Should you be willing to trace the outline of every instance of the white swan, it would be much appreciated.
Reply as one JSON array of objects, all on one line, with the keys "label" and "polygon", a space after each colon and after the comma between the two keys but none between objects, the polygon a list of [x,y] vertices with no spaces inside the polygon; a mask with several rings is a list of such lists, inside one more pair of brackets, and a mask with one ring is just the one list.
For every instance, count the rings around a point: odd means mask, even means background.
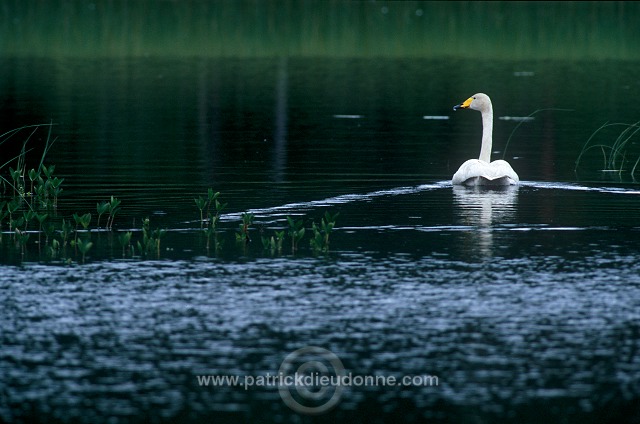
[{"label": "white swan", "polygon": [[454,111],[458,109],[473,109],[481,112],[483,127],[482,144],[479,159],[471,159],[464,162],[453,176],[452,181],[453,185],[468,185],[472,186],[479,185],[513,185],[519,183],[519,178],[508,162],[501,160],[491,161],[493,118],[493,112],[491,100],[485,93],[477,93],[462,103],[453,107]]}]

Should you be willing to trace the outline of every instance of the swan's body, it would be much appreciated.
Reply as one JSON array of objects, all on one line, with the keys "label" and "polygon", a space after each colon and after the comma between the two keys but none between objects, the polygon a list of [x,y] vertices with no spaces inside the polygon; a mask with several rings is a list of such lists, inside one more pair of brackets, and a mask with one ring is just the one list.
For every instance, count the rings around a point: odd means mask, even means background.
[{"label": "swan's body", "polygon": [[477,110],[481,112],[483,127],[482,144],[479,159],[470,159],[463,163],[453,177],[452,182],[455,185],[510,185],[519,183],[519,178],[508,162],[501,160],[491,161],[493,118],[493,111],[490,98],[485,93],[478,93],[471,97],[461,104],[454,106],[454,111],[460,108]]}]

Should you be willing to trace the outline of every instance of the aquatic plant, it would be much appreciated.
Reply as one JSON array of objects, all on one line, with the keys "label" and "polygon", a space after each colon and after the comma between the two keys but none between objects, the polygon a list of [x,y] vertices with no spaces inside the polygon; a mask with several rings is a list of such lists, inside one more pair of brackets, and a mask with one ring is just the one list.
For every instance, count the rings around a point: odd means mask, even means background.
[{"label": "aquatic plant", "polygon": [[[582,148],[575,162],[574,172],[576,172],[585,153],[593,149],[600,149],[603,156],[603,171],[608,172],[615,172],[622,173],[629,145],[631,140],[640,130],[640,121],[633,124],[619,123],[605,123],[593,132]],[[624,128],[611,145],[605,144],[590,144],[600,132],[606,128],[620,126]],[[631,171],[632,178],[634,176],[636,168],[640,162],[640,157],[637,158]]]},{"label": "aquatic plant", "polygon": [[28,240],[30,236],[30,234],[23,230],[20,230],[17,225],[14,232],[16,245],[20,248],[22,253],[24,254],[25,247]]},{"label": "aquatic plant", "polygon": [[281,253],[282,251],[283,243],[285,235],[285,230],[281,231],[276,231],[270,238],[264,236],[261,238],[264,250],[269,250],[273,254],[276,252]]},{"label": "aquatic plant", "polygon": [[239,225],[238,233],[236,235],[236,241],[244,243],[249,243],[251,240],[249,234],[249,229],[252,224],[255,216],[251,213],[242,213],[242,221]]},{"label": "aquatic plant", "polygon": [[50,258],[54,258],[58,255],[60,248],[60,242],[56,239],[52,239],[51,243],[49,246],[47,243],[46,252]]},{"label": "aquatic plant", "polygon": [[292,253],[295,253],[297,250],[299,241],[303,238],[305,233],[304,222],[302,219],[296,221],[292,217],[287,216],[287,220],[289,225],[289,229],[288,234],[291,239],[291,245]]},{"label": "aquatic plant", "polygon": [[147,255],[155,252],[159,257],[161,249],[161,240],[166,234],[166,230],[162,229],[158,229],[152,230],[150,226],[150,220],[148,217],[143,220],[142,232],[143,234],[142,242],[138,240],[137,245],[138,249],[141,255]]},{"label": "aquatic plant", "polygon": [[11,184],[14,190],[14,196],[22,196],[24,193],[24,186],[21,182],[22,177],[22,173],[19,168],[14,170],[11,166],[9,169],[9,173],[13,183]]},{"label": "aquatic plant", "polygon": [[55,224],[49,219],[49,214],[38,214],[38,220],[40,223],[40,227],[38,237],[38,242],[41,246],[41,235],[44,234],[44,243],[46,247],[49,243],[49,241],[58,241],[54,237],[57,231]]},{"label": "aquatic plant", "polygon": [[28,175],[30,182],[30,189],[29,193],[32,194],[34,191],[34,181],[36,181],[39,176],[39,174],[35,169],[31,169],[28,174]]},{"label": "aquatic plant", "polygon": [[201,227],[203,227],[205,221],[204,220],[204,211],[207,205],[207,200],[201,196],[197,197],[199,198],[194,198],[194,200],[200,212],[200,219]]},{"label": "aquatic plant", "polygon": [[[195,203],[200,212],[200,217],[201,227],[203,227],[206,220],[210,220],[215,218],[219,218],[220,214],[227,205],[227,203],[221,203],[219,200],[220,192],[214,192],[212,188],[209,188],[207,192],[207,197],[199,196],[193,199]],[[215,213],[212,217],[211,212],[211,208],[215,206]]]},{"label": "aquatic plant", "polygon": [[42,234],[43,230],[43,225],[44,223],[47,219],[49,215],[46,213],[40,213],[34,212],[39,225],[38,229],[39,241],[40,243],[40,235]]},{"label": "aquatic plant", "polygon": [[73,218],[75,222],[75,236],[74,241],[76,245],[78,243],[79,233],[79,227],[81,226],[86,230],[87,230],[91,220],[91,213],[87,213],[83,215],[80,215],[76,213],[74,213]]},{"label": "aquatic plant", "polygon": [[328,252],[329,248],[329,239],[332,231],[335,226],[335,222],[339,212],[333,215],[327,211],[318,226],[314,221],[312,225],[313,236],[310,241],[311,249],[317,252]]},{"label": "aquatic plant", "polygon": [[212,217],[204,231],[206,238],[206,248],[208,253],[210,251],[211,239],[213,239],[214,249],[216,252],[220,250],[222,246],[223,242],[219,237],[219,234],[217,230],[217,225],[219,220],[219,216],[217,215]]},{"label": "aquatic plant", "polygon": [[161,246],[161,239],[166,235],[167,231],[166,229],[155,229],[153,233],[153,237],[156,241],[156,252],[158,257],[160,256]]},{"label": "aquatic plant", "polygon": [[130,231],[129,231],[121,233],[118,237],[118,240],[122,248],[122,252],[123,258],[126,254],[127,249],[128,250],[132,250],[132,247],[130,243],[133,233]]},{"label": "aquatic plant", "polygon": [[50,180],[53,191],[53,207],[57,207],[58,203],[58,200],[59,196],[63,190],[60,186],[64,179],[61,179],[57,177],[56,177]]},{"label": "aquatic plant", "polygon": [[[55,141],[51,136],[52,124],[47,124],[49,130],[38,167],[26,170],[26,155],[31,149],[27,149],[27,144],[38,129],[44,125],[25,126],[0,135],[0,146],[24,129],[32,129],[25,141],[24,139],[19,155],[0,165],[0,170],[7,166],[9,173],[9,179],[0,175],[0,181],[5,188],[10,187],[11,191],[7,200],[0,201],[0,230],[7,218],[10,231],[16,244],[23,252],[29,240],[33,220],[37,220],[38,248],[42,248],[42,235],[45,235],[45,253],[51,257],[57,256],[61,248],[70,244],[82,254],[83,263],[87,253],[93,245],[89,237],[92,213],[80,214],[76,213],[72,215],[73,221],[66,218],[56,219],[58,198],[63,191],[62,185],[65,180],[54,175],[56,165],[44,165],[45,157]],[[109,213],[109,226],[113,226],[113,219],[119,209],[120,201],[112,196],[107,209]],[[99,206],[98,211],[99,216],[105,213],[104,206]],[[80,227],[87,233],[81,237]]]},{"label": "aquatic plant", "polygon": [[109,202],[104,201],[96,204],[96,208],[98,216],[97,223],[97,228],[100,228],[100,224],[101,216],[108,211],[108,210],[110,206]]},{"label": "aquatic plant", "polygon": [[62,238],[63,244],[62,242],[63,247],[67,246],[68,242],[69,242],[69,238],[72,233],[73,229],[72,223],[70,221],[63,218],[62,221],[60,232]]},{"label": "aquatic plant", "polygon": [[[55,169],[55,164],[48,167],[42,164],[38,170],[32,168],[27,174],[31,184],[29,192],[23,194],[24,196],[33,197],[36,199],[38,204],[42,207],[47,208],[50,206],[57,207],[58,198],[63,190],[61,186],[64,178],[54,177],[53,173]],[[41,177],[44,173],[45,178]],[[19,191],[23,190],[18,187]],[[17,184],[21,184],[19,181]]]},{"label": "aquatic plant", "polygon": [[85,261],[86,253],[90,250],[93,245],[92,241],[91,243],[89,236],[85,238],[81,238],[77,240],[75,244],[78,249],[81,253],[82,257],[82,263],[86,262]]},{"label": "aquatic plant", "polygon": [[193,199],[200,213],[200,223],[206,238],[206,248],[209,253],[211,246],[211,241],[213,240],[214,249],[216,252],[220,250],[224,242],[219,237],[218,226],[222,212],[227,207],[227,203],[223,203],[219,200],[220,192],[214,192],[213,188],[208,188],[206,197],[200,196]]},{"label": "aquatic plant", "polygon": [[38,181],[41,188],[39,191],[39,195],[44,206],[47,206],[52,198],[52,206],[57,208],[58,198],[62,191],[61,185],[65,178],[54,177],[55,165],[51,165],[48,167],[41,163],[40,167],[47,180],[39,178]]},{"label": "aquatic plant", "polygon": [[20,206],[20,200],[16,198],[13,198],[12,200],[7,203],[7,211],[9,218],[9,230],[12,231],[15,226],[13,215],[19,208]]},{"label": "aquatic plant", "polygon": [[[4,163],[0,165],[0,170],[10,163],[16,161],[16,170],[23,176],[25,169],[25,163],[26,153],[31,150],[26,148],[26,147],[31,138],[37,131],[40,127],[48,127],[49,131],[45,141],[45,145],[43,151],[39,168],[41,167],[46,155],[56,140],[51,138],[51,130],[54,124],[50,123],[51,124],[39,124],[27,125],[10,130],[0,135],[0,145],[1,145],[8,141],[21,132],[28,129],[32,130],[22,143],[21,151],[18,155],[8,160]],[[0,178],[1,179],[6,182],[6,179]]]},{"label": "aquatic plant", "polygon": [[108,216],[109,214],[107,221],[106,228],[110,230],[112,229],[114,220],[116,215],[120,210],[121,199],[120,201],[119,199],[112,196],[111,195],[110,201],[108,204]]},{"label": "aquatic plant", "polygon": [[35,211],[31,209],[26,209],[28,210],[23,211],[24,223],[24,231],[27,231],[29,222],[33,220],[36,216],[36,212]]},{"label": "aquatic plant", "polygon": [[10,220],[10,228],[12,228],[15,234],[17,232],[24,222],[24,216],[23,218],[22,216],[15,219]]},{"label": "aquatic plant", "polygon": [[[25,157],[28,150],[24,141],[20,155],[2,165],[0,169],[8,166],[9,178],[0,175],[0,185],[4,186],[4,197],[0,202],[0,243],[4,234],[10,234],[16,246],[24,253],[32,233],[37,232],[38,250],[48,258],[60,258],[71,263],[72,257],[67,257],[66,246],[73,246],[73,254],[84,263],[88,253],[94,245],[91,237],[93,216],[91,212],[81,214],[76,212],[66,216],[58,216],[57,206],[58,196],[63,192],[62,185],[65,179],[55,176],[55,164],[45,165],[43,155],[38,166],[25,171]],[[224,229],[220,228],[222,212],[228,205],[220,201],[220,193],[209,188],[205,196],[199,196],[193,200],[199,211],[202,230],[207,240],[206,245],[207,253],[212,247],[217,253],[223,245]],[[118,232],[117,238],[124,256],[138,252],[143,256],[154,254],[160,256],[162,240],[167,233],[166,229],[152,229],[148,217],[143,220],[141,237],[136,243],[132,243],[135,231]],[[281,253],[286,235],[291,238],[292,253],[296,252],[306,233],[303,218],[296,220],[287,216],[288,229],[279,230],[268,237],[261,237],[264,250]],[[328,211],[318,224],[311,224],[314,235],[310,243],[313,251],[327,251],[331,232],[338,214],[332,215]],[[102,216],[107,215],[105,229],[112,230],[115,218],[121,210],[121,200],[112,195],[109,200],[96,202],[97,223],[95,228],[101,228]],[[245,253],[251,240],[252,226],[256,217],[250,212],[243,212],[235,234],[236,240],[244,245]],[[7,221],[10,232],[2,233]],[[0,144],[7,140],[0,134]],[[47,141],[45,152],[50,148],[51,143]]]},{"label": "aquatic plant", "polygon": [[[81,215],[77,213],[73,214],[75,226],[67,219],[52,221],[50,217],[56,213],[51,211],[57,207],[58,198],[63,191],[62,186],[64,179],[54,175],[55,165],[44,165],[45,157],[56,139],[51,139],[51,129],[53,124],[47,124],[49,130],[38,167],[26,170],[26,154],[32,149],[27,149],[27,144],[38,129],[45,124],[21,127],[0,135],[0,144],[6,142],[22,130],[28,128],[32,130],[22,144],[22,148],[18,155],[1,165],[0,170],[11,163],[9,167],[9,180],[0,175],[0,181],[6,186],[11,187],[12,193],[7,201],[3,201],[0,211],[0,229],[4,220],[8,217],[10,230],[16,243],[23,252],[29,239],[31,222],[37,220],[38,227],[38,248],[42,247],[42,235],[45,235],[46,253],[51,257],[55,257],[59,251],[60,247],[68,245],[71,234],[75,232],[75,237],[70,243],[81,251],[84,259],[87,252],[93,244],[87,239],[79,240],[79,227],[88,232],[91,219],[91,214]],[[56,237],[61,237],[62,244]],[[26,182],[28,178],[28,192]]]}]

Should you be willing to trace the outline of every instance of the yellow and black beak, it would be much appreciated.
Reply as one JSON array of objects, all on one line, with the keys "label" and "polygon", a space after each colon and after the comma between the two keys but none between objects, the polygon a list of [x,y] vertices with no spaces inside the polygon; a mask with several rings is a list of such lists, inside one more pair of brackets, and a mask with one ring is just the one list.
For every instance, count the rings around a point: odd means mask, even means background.
[{"label": "yellow and black beak", "polygon": [[465,109],[469,108],[473,100],[473,97],[470,97],[462,103],[454,106],[453,109],[455,111],[461,108],[464,109]]}]

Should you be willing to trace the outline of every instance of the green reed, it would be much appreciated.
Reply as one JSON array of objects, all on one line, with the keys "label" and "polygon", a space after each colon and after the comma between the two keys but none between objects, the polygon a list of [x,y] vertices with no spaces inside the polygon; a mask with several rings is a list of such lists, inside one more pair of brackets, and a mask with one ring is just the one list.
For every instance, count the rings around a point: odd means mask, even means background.
[{"label": "green reed", "polygon": [[122,248],[122,254],[123,258],[126,257],[127,252],[129,252],[133,255],[133,248],[131,244],[131,240],[133,233],[132,231],[127,231],[122,233],[118,235],[118,240]]},{"label": "green reed", "polygon": [[[627,155],[633,143],[631,141],[640,129],[640,121],[633,124],[621,123],[605,123],[593,132],[582,148],[575,162],[574,172],[577,172],[584,155],[592,149],[597,149],[602,153],[603,165],[602,170],[606,172],[617,172],[621,174],[623,170]],[[595,139],[603,130],[614,127],[622,127],[622,130],[611,144],[599,143],[595,144]],[[629,174],[633,177],[637,167],[640,162],[640,156],[638,156]]]}]

